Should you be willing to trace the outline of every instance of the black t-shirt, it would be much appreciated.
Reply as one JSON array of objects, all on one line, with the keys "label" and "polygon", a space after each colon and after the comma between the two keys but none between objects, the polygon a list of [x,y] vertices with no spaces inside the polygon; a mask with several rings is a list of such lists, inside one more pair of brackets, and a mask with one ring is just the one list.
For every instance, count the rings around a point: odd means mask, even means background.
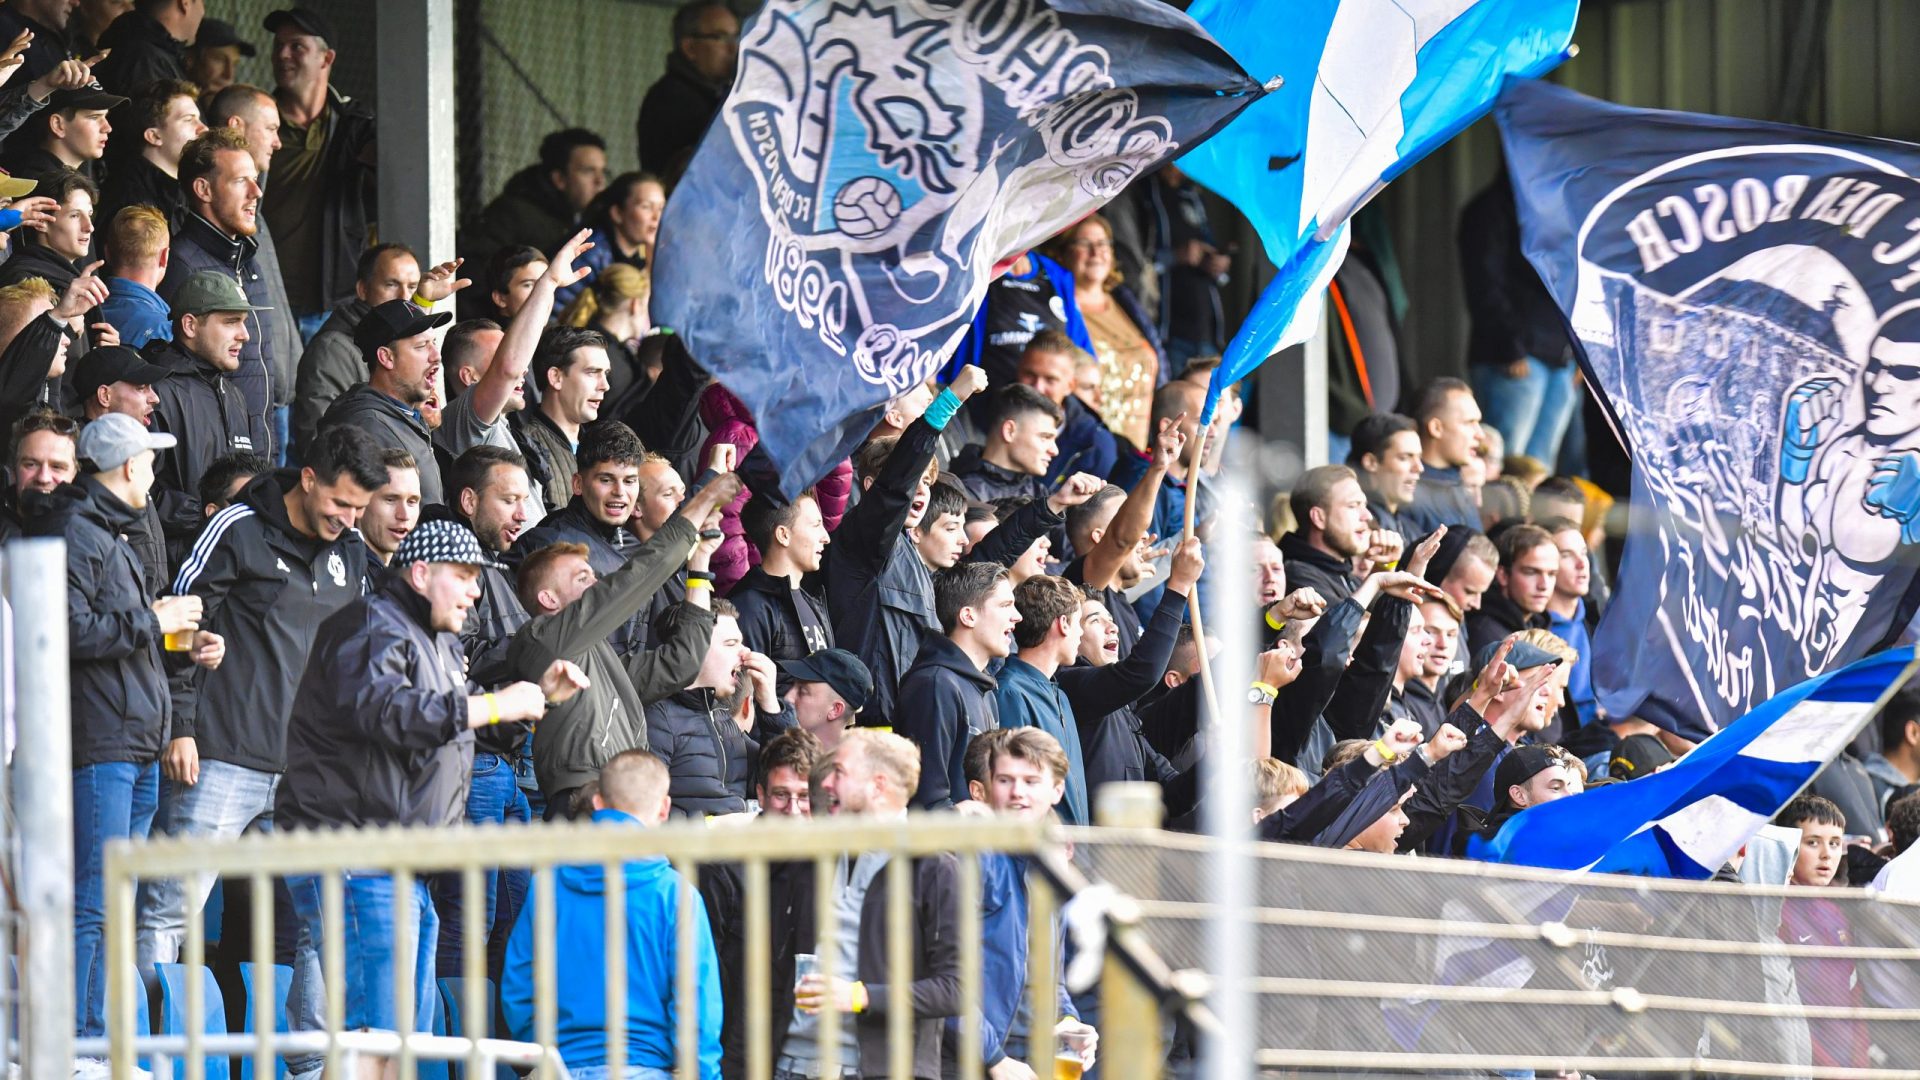
[{"label": "black t-shirt", "polygon": [[[1045,329],[1066,330],[1066,300],[1056,290],[1049,276],[1035,260],[1026,278],[1015,278],[1011,272],[991,282],[983,302],[986,314],[983,322],[984,338],[981,344],[980,365],[988,377],[988,387],[1001,387],[1014,382],[1019,359],[1031,339]],[[978,395],[980,401],[991,395]]]},{"label": "black t-shirt", "polygon": [[[797,615],[809,655],[830,646],[829,632],[827,628],[819,619],[812,603],[801,597],[796,596],[792,599],[793,607]],[[799,593],[797,587],[794,592]]]}]

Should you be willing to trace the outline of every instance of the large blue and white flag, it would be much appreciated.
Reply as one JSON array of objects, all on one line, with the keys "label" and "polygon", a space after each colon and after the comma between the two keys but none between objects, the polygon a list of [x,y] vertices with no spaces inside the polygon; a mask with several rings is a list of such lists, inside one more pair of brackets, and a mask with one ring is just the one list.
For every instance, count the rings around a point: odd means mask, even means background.
[{"label": "large blue and white flag", "polygon": [[1578,11],[1578,0],[1195,0],[1188,10],[1251,74],[1283,82],[1206,143],[1179,159],[1182,170],[1235,204],[1255,226],[1278,272],[1236,334],[1210,387],[1202,418],[1210,418],[1220,393],[1281,348],[1307,340],[1318,326],[1321,297],[1346,254],[1346,221],[1386,184],[1488,111],[1506,76],[1540,76],[1565,58]]},{"label": "large blue and white flag", "polygon": [[1108,201],[1128,184],[1203,139],[1260,95],[1262,89],[1188,16],[1157,0],[770,0],[744,29],[736,83],[668,203],[653,273],[652,315],[685,338],[693,355],[746,405],[790,495],[808,486],[865,437],[885,402],[932,375],[966,329],[998,263],[1026,250]]},{"label": "large blue and white flag", "polygon": [[1626,783],[1610,784],[1517,813],[1490,842],[1474,837],[1469,843],[1470,858],[1555,869],[1578,869],[1697,879],[1709,877],[1725,863],[1869,723],[1890,696],[1919,670],[1911,646],[1883,652],[1784,691],[1706,741],[1665,771]]},{"label": "large blue and white flag", "polygon": [[1638,716],[1697,740],[1789,687],[1891,643],[1912,610],[1903,605],[1920,559],[1920,181],[1920,147],[1746,120],[1618,107],[1545,84],[1515,84],[1497,107],[1528,257],[1568,317],[1585,369],[1633,460],[1632,518],[1613,601],[1595,635],[1593,683],[1608,714]]}]

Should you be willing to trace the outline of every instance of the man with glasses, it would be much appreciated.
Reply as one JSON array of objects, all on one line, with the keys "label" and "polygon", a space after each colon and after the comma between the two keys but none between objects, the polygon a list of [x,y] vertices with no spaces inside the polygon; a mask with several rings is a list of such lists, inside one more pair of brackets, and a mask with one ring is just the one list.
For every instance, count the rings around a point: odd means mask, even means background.
[{"label": "man with glasses", "polygon": [[647,92],[639,112],[636,130],[641,170],[663,177],[669,185],[677,180],[713,116],[717,113],[733,81],[737,62],[740,24],[736,16],[719,0],[694,0],[675,11],[672,27],[675,45],[667,60],[667,71]]}]

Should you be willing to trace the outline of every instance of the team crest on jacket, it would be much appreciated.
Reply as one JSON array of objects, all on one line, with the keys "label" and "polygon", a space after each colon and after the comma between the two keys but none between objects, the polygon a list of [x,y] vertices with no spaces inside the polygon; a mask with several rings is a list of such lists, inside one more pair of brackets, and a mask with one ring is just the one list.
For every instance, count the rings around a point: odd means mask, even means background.
[{"label": "team crest on jacket", "polygon": [[768,236],[762,272],[783,311],[835,353],[850,358],[862,379],[897,393],[927,378],[972,313],[948,301],[956,290],[978,296],[1001,252],[1024,250],[1091,206],[1104,202],[1178,148],[1170,120],[1144,112],[1135,90],[1116,86],[1107,49],[1079,37],[1039,0],[774,0],[754,22],[742,44],[738,79],[723,114],[735,148],[754,179]]},{"label": "team crest on jacket", "polygon": [[1607,389],[1650,503],[1666,565],[1655,626],[1642,631],[1707,661],[1690,672],[1702,714],[1737,714],[1782,689],[1855,657],[1886,631],[1892,596],[1871,604],[1884,579],[1901,588],[1920,545],[1920,183],[1891,163],[1851,149],[1804,144],[1717,147],[1669,160],[1620,185],[1592,207],[1580,230],[1572,324],[1599,384]]},{"label": "team crest on jacket", "polygon": [[336,587],[346,587],[346,567],[342,557],[338,551],[329,551],[327,562],[327,570]]}]

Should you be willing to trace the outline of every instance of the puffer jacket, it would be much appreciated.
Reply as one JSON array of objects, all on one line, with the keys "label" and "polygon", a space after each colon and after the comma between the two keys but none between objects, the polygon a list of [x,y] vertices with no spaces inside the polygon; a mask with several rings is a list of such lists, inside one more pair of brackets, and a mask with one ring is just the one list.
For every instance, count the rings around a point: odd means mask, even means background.
[{"label": "puffer jacket", "polygon": [[725,705],[710,688],[687,689],[646,707],[649,747],[668,764],[671,772],[670,792],[674,814],[695,817],[741,813],[746,809],[744,797],[735,789],[744,789],[754,748]]},{"label": "puffer jacket", "polygon": [[299,356],[295,379],[295,398],[292,416],[292,435],[296,448],[303,450],[313,438],[332,403],[357,384],[366,381],[369,370],[361,350],[354,343],[354,334],[360,321],[372,308],[356,297],[338,305]]},{"label": "puffer jacket", "polygon": [[422,505],[444,504],[445,496],[440,465],[432,446],[429,430],[418,412],[366,383],[361,383],[335,400],[322,419],[320,429],[343,424],[364,429],[381,447],[405,449],[418,465]]},{"label": "puffer jacket", "polygon": [[204,604],[201,626],[225,637],[227,653],[218,669],[189,668],[173,677],[174,737],[195,737],[199,756],[265,772],[284,772],[287,762],[287,725],[316,634],[325,619],[360,597],[366,548],[352,530],[331,543],[303,535],[291,526],[283,496],[299,484],[298,470],[283,470],[258,476],[242,490],[237,501],[213,516],[175,578],[173,593],[200,595]]},{"label": "puffer jacket", "polygon": [[[264,309],[271,307],[271,296],[258,264],[258,243],[252,236],[228,237],[205,219],[188,210],[172,236],[171,261],[157,292],[171,304],[177,290],[195,272],[214,269],[239,280],[249,304]],[[270,320],[287,317],[289,313],[258,309],[247,314],[248,341],[242,346],[239,368],[231,376],[245,397],[254,452],[272,456],[271,429],[266,413],[272,396],[271,375],[278,362],[272,351],[277,336],[268,329]]]},{"label": "puffer jacket", "polygon": [[[749,483],[723,511],[722,530],[726,537],[710,562],[717,589],[724,596],[761,560],[761,553],[744,534],[740,516],[745,503],[757,490],[778,494],[778,475],[769,468],[761,475],[752,467],[766,461],[764,454],[756,455],[753,464],[747,458],[760,441],[752,416],[741,401],[719,383],[712,383],[703,391],[699,405],[700,417],[709,433],[701,449],[700,460],[706,463],[716,445],[729,444],[736,448],[736,459]],[[836,530],[847,511],[853,476],[851,461],[842,461],[817,482],[812,490],[828,531]]]},{"label": "puffer jacket", "polygon": [[574,698],[551,709],[535,730],[533,757],[541,790],[550,798],[594,780],[604,763],[623,750],[650,747],[647,704],[679,690],[695,678],[712,637],[712,615],[688,620],[684,634],[662,640],[658,648],[641,651],[623,662],[607,639],[638,608],[644,606],[689,555],[698,537],[694,525],[676,514],[618,569],[601,579],[572,604],[558,612],[537,617],[516,632],[506,658],[513,677],[535,679],[557,658],[580,664],[591,684]]},{"label": "puffer jacket", "polygon": [[90,476],[45,494],[30,492],[23,497],[27,534],[66,539],[72,745],[72,766],[78,768],[111,761],[145,765],[157,759],[165,738],[170,711],[166,674],[161,663],[162,633],[151,606],[152,592],[139,558],[125,537],[142,515]]},{"label": "puffer jacket", "polygon": [[322,622],[303,674],[288,730],[288,768],[275,800],[276,826],[284,828],[361,827],[388,824],[446,827],[465,820],[474,742],[468,723],[468,685],[457,635],[431,629],[431,604],[404,579],[395,577],[381,591],[355,601]]}]

